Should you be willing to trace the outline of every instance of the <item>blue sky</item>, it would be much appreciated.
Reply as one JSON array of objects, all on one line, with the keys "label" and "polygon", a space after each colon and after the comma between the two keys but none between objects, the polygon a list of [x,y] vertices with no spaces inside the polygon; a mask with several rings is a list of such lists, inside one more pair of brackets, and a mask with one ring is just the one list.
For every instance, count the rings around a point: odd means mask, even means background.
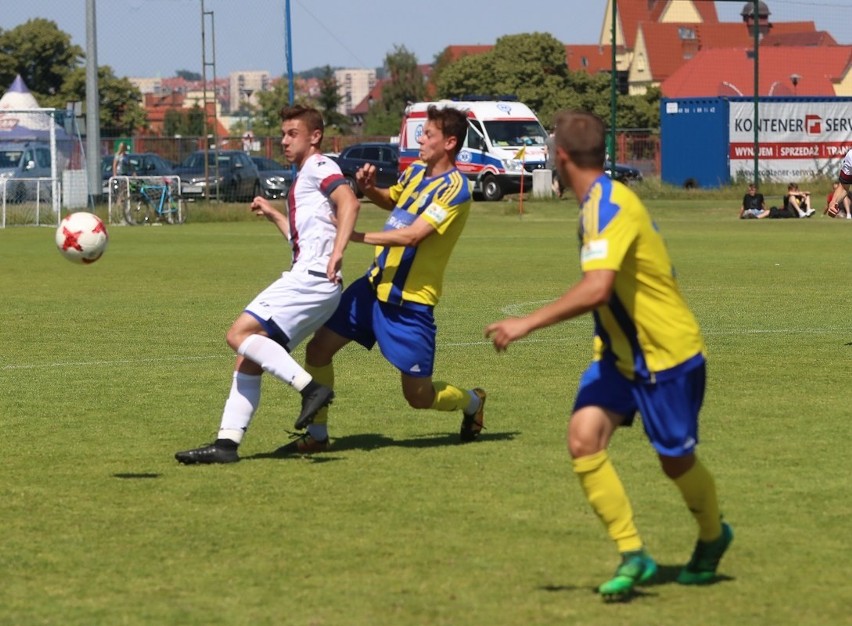
[{"label": "blue sky", "polygon": [[[528,32],[548,32],[565,43],[597,43],[602,26],[606,0],[440,0],[408,2],[402,0],[291,0],[294,71],[320,66],[359,67],[378,67],[394,45],[404,44],[423,63],[431,62],[436,54],[449,44],[493,44],[500,35]],[[201,0],[97,0],[98,64],[111,66],[119,76],[171,76],[178,68],[201,72]],[[284,0],[205,0],[205,9],[214,13],[217,75],[224,76],[233,71],[268,70],[274,75],[285,73]],[[5,0],[0,15],[0,28],[9,29],[37,16],[51,19],[79,45],[85,47],[85,0]],[[849,27],[850,0],[766,0],[775,21],[815,20],[818,29],[827,30],[842,44],[852,43]],[[743,2],[717,2],[717,11],[723,21],[738,21]]]}]

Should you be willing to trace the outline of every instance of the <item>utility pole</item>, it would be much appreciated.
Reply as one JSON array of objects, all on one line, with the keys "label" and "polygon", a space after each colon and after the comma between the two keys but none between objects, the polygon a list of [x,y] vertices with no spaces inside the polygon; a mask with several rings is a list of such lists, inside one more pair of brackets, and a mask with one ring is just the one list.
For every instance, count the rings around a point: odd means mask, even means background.
[{"label": "utility pole", "polygon": [[753,179],[755,185],[759,185],[759,45],[760,41],[759,20],[759,0],[753,0],[753,11],[752,15],[753,23],[754,49],[754,110],[753,114],[754,136],[754,170]]},{"label": "utility pole", "polygon": [[[216,190],[216,197],[219,198],[218,126],[216,113],[218,100],[216,93],[215,32],[214,11],[205,11],[205,0],[201,0],[201,26],[202,48],[202,88],[204,147],[205,198],[210,200],[210,189],[209,144],[208,137],[212,135],[215,160],[214,172],[217,181]],[[208,110],[207,70],[208,66],[212,69],[213,79],[213,116],[212,133],[210,128]],[[206,29],[209,20],[211,35],[211,60],[208,62],[208,49],[206,41]]]},{"label": "utility pole", "polygon": [[86,152],[89,206],[93,207],[96,199],[100,197],[102,193],[100,143],[99,102],[99,93],[97,63],[96,6],[96,0],[86,0],[86,70],[85,74],[86,86]]},{"label": "utility pole", "polygon": [[610,158],[613,175],[615,173],[616,155],[616,117],[617,95],[616,39],[617,27],[617,0],[612,0],[611,31],[611,86],[610,109]]}]

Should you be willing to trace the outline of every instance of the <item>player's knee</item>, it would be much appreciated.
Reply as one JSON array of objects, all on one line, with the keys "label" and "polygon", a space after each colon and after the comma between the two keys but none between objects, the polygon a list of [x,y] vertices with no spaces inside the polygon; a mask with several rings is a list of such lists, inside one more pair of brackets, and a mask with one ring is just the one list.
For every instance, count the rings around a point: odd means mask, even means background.
[{"label": "player's knee", "polygon": [[584,437],[577,433],[569,433],[567,440],[567,445],[570,456],[574,459],[592,455],[600,452],[601,448],[597,440]]},{"label": "player's knee", "polygon": [[232,350],[236,352],[242,342],[243,339],[240,333],[238,333],[233,327],[228,330],[225,338],[227,343]]}]

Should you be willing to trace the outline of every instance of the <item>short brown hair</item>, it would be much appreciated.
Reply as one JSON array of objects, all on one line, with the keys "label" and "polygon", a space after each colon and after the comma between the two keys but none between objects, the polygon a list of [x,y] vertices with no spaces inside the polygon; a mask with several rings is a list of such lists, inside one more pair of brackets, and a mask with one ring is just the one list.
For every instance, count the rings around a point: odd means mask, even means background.
[{"label": "short brown hair", "polygon": [[554,121],[556,144],[564,150],[578,167],[585,168],[603,168],[606,152],[605,140],[606,128],[601,118],[590,112],[575,110],[566,110],[558,113]]},{"label": "short brown hair", "polygon": [[456,137],[457,143],[453,155],[455,157],[461,149],[464,143],[467,132],[467,112],[451,106],[447,106],[440,108],[433,104],[427,108],[427,119],[435,124],[441,131],[445,137]]},{"label": "short brown hair", "polygon": [[324,134],[324,123],[322,115],[317,109],[303,105],[298,104],[296,105],[283,107],[279,113],[282,122],[293,120],[300,120],[304,122],[309,132],[320,131],[321,135]]}]

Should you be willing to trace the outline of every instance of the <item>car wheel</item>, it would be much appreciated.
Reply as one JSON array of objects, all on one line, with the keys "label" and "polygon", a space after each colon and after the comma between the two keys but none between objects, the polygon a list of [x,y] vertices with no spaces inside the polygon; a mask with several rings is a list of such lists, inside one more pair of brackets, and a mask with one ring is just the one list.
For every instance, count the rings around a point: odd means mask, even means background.
[{"label": "car wheel", "polygon": [[482,186],[482,194],[485,201],[499,201],[503,196],[503,191],[497,180],[494,176],[489,175],[484,178]]},{"label": "car wheel", "polygon": [[252,194],[248,201],[253,201],[255,197],[262,195],[261,188],[259,181],[255,181],[252,191]]},{"label": "car wheel", "polygon": [[227,191],[225,195],[225,201],[231,203],[237,202],[238,192],[237,184],[238,183],[234,182],[228,186]]}]

